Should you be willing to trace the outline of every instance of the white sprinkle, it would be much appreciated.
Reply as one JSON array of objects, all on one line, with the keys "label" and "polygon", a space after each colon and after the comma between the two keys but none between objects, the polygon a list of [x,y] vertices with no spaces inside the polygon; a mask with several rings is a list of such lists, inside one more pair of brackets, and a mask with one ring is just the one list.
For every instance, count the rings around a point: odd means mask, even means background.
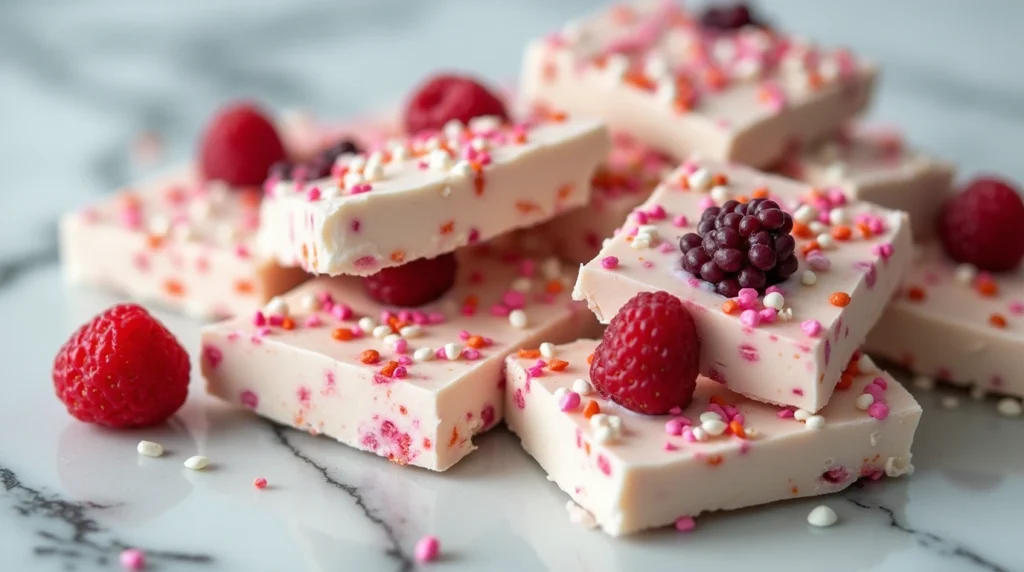
[{"label": "white sprinkle", "polygon": [[167,216],[156,215],[149,221],[148,228],[150,233],[161,238],[167,236],[171,228],[171,221]]},{"label": "white sprinkle", "polygon": [[433,349],[426,347],[422,347],[415,350],[413,354],[414,361],[421,362],[430,361],[434,359],[435,353]]},{"label": "white sprinkle", "polygon": [[468,161],[464,160],[460,160],[452,167],[450,171],[452,174],[464,177],[468,177],[473,174],[473,169],[471,165]]},{"label": "white sprinkle", "polygon": [[786,322],[792,320],[793,313],[791,308],[786,308],[779,311],[777,318],[781,321]]},{"label": "white sprinkle", "polygon": [[801,409],[796,409],[794,412],[794,418],[798,421],[805,421],[813,415],[813,414],[808,411]]},{"label": "white sprinkle", "polygon": [[216,230],[219,242],[222,244],[232,244],[237,240],[239,233],[238,229],[232,223],[223,223],[218,225]]},{"label": "white sprinkle", "polygon": [[593,389],[591,385],[588,381],[581,378],[577,378],[572,385],[573,392],[574,391],[582,396],[588,395],[592,393]]},{"label": "white sprinkle", "polygon": [[822,233],[817,236],[816,241],[822,250],[831,250],[835,248],[835,241],[830,235],[826,233]]},{"label": "white sprinkle", "polygon": [[452,163],[451,157],[447,151],[440,149],[436,149],[429,154],[427,162],[430,169],[437,171],[443,171],[447,170],[451,167]]},{"label": "white sprinkle", "polygon": [[194,470],[201,470],[207,467],[210,461],[208,457],[200,455],[190,457],[184,461],[184,466],[189,469]]},{"label": "white sprinkle", "polygon": [[801,283],[806,286],[814,286],[817,282],[817,275],[813,271],[809,270],[805,270],[801,275]]},{"label": "white sprinkle", "polygon": [[396,162],[404,161],[408,156],[408,151],[407,147],[403,144],[400,143],[395,145],[390,148],[392,160]]},{"label": "white sprinkle", "polygon": [[531,291],[533,286],[533,281],[529,278],[524,277],[520,277],[511,282],[510,289],[515,291],[523,293],[527,293]]},{"label": "white sprinkle", "polygon": [[868,393],[864,393],[857,397],[855,402],[856,406],[859,410],[866,411],[874,402],[874,396]]},{"label": "white sprinkle", "polygon": [[708,439],[708,435],[706,431],[701,427],[694,427],[691,431],[692,435],[696,441],[705,441]]},{"label": "white sprinkle", "polygon": [[807,522],[811,525],[817,527],[829,527],[837,523],[838,517],[834,510],[825,505],[821,505],[811,510],[807,517]]},{"label": "white sprinkle", "polygon": [[970,264],[961,264],[957,266],[955,273],[955,278],[958,283],[964,285],[969,285],[973,283],[978,273],[977,268]]},{"label": "white sprinkle", "polygon": [[840,225],[848,223],[848,218],[846,210],[842,208],[833,208],[829,213],[829,220],[832,225]]},{"label": "white sprinkle", "polygon": [[913,378],[912,383],[915,388],[923,390],[930,390],[934,389],[935,385],[935,380],[931,377],[923,375],[918,375]]},{"label": "white sprinkle", "polygon": [[785,306],[785,299],[779,292],[772,292],[765,295],[763,301],[763,305],[767,308],[778,310],[782,310]]},{"label": "white sprinkle", "polygon": [[824,427],[826,423],[826,421],[824,417],[820,415],[811,415],[805,422],[806,426],[812,429],[820,429]]},{"label": "white sprinkle", "polygon": [[193,200],[189,205],[188,210],[190,219],[194,221],[205,221],[211,216],[212,206],[208,201],[202,200]]},{"label": "white sprinkle", "polygon": [[712,420],[721,421],[722,417],[717,413],[713,411],[705,411],[699,415],[699,419],[703,424],[703,422]]},{"label": "white sprinkle", "polygon": [[399,332],[403,338],[414,338],[419,337],[422,333],[422,329],[419,325],[413,324],[406,326],[402,327]]},{"label": "white sprinkle", "polygon": [[621,436],[623,425],[622,420],[619,416],[615,415],[609,415],[607,420],[607,424],[612,430],[614,435],[617,437]]},{"label": "white sprinkle", "polygon": [[367,159],[360,155],[349,156],[348,165],[350,171],[361,171],[367,163]]},{"label": "white sprinkle", "polygon": [[541,272],[544,277],[549,280],[553,280],[562,277],[562,266],[560,261],[556,258],[552,257],[545,260],[541,266]]},{"label": "white sprinkle", "polygon": [[958,408],[960,404],[960,402],[958,398],[954,396],[944,396],[941,401],[942,406],[946,409],[952,410]]},{"label": "white sprinkle", "polygon": [[287,303],[281,298],[275,296],[267,303],[264,309],[265,313],[270,315],[287,316],[289,315],[289,308]]},{"label": "white sprinkle", "polygon": [[806,224],[817,219],[817,212],[813,206],[804,204],[797,208],[792,217],[799,223]]},{"label": "white sprinkle", "polygon": [[644,236],[648,237],[652,240],[658,238],[659,235],[657,226],[653,225],[640,225],[637,230],[637,236]]},{"label": "white sprinkle", "polygon": [[353,170],[346,173],[342,180],[342,185],[346,188],[351,188],[364,182],[364,179],[361,173]]},{"label": "white sprinkle", "polygon": [[521,329],[527,328],[528,322],[526,313],[522,309],[517,309],[511,311],[508,317],[510,323],[514,328]]},{"label": "white sprinkle", "polygon": [[596,520],[590,512],[584,509],[571,500],[566,502],[566,509],[568,513],[570,522],[573,524],[579,525],[589,529],[596,528],[597,524]]},{"label": "white sprinkle", "polygon": [[143,440],[137,444],[137,452],[141,455],[154,458],[162,456],[164,453],[164,447],[159,443]]},{"label": "white sprinkle", "polygon": [[320,302],[317,296],[310,294],[305,294],[300,300],[300,305],[304,310],[311,311],[316,311],[320,309]]},{"label": "white sprinkle", "polygon": [[904,475],[908,475],[914,473],[914,466],[901,457],[888,457],[884,466],[886,476],[894,478]]},{"label": "white sprinkle", "polygon": [[1024,413],[1024,408],[1019,400],[1007,397],[1000,400],[997,404],[997,411],[1000,415],[1011,418],[1018,417]]},{"label": "white sprinkle", "polygon": [[502,126],[502,118],[488,114],[487,116],[480,116],[470,119],[468,123],[469,129],[474,133],[490,133],[495,131]]},{"label": "white sprinkle", "polygon": [[878,368],[871,358],[866,354],[861,354],[858,360],[857,367],[860,372],[865,374],[878,372]]},{"label": "white sprinkle", "polygon": [[367,182],[371,182],[380,181],[383,177],[383,167],[381,163],[377,162],[368,162],[363,171],[363,176]]},{"label": "white sprinkle", "polygon": [[564,387],[559,387],[553,392],[553,396],[555,400],[556,404],[560,404],[563,398],[567,396],[570,390]]},{"label": "white sprinkle", "polygon": [[702,192],[707,191],[710,187],[712,175],[705,169],[698,169],[691,174],[690,174],[687,180],[689,188],[695,191]]},{"label": "white sprinkle", "polygon": [[542,356],[546,358],[551,358],[555,356],[556,350],[555,346],[548,342],[544,342],[539,345],[539,350]]},{"label": "white sprinkle", "polygon": [[614,438],[614,433],[612,428],[608,426],[599,426],[594,431],[594,440],[599,443],[607,443],[611,442]]},{"label": "white sprinkle", "polygon": [[461,356],[463,348],[460,344],[454,343],[448,343],[444,345],[444,350],[446,357],[449,361],[454,361],[458,360]]},{"label": "white sprinkle", "polygon": [[488,140],[480,137],[476,137],[471,140],[470,144],[473,149],[479,151],[484,151],[490,148],[490,144]]},{"label": "white sprinkle", "polygon": [[372,335],[374,338],[381,339],[388,335],[392,333],[392,328],[387,325],[378,325],[372,329]]},{"label": "white sprinkle", "polygon": [[377,326],[376,322],[372,318],[368,317],[364,317],[358,320],[357,324],[360,329],[365,332],[372,332]]},{"label": "white sprinkle", "polygon": [[700,428],[704,430],[709,436],[720,436],[726,431],[727,426],[723,421],[710,419],[706,421],[703,421]]},{"label": "white sprinkle", "polygon": [[658,101],[664,105],[672,105],[676,99],[677,95],[677,87],[674,80],[669,79],[661,79],[657,81],[655,96]]},{"label": "white sprinkle", "polygon": [[608,415],[603,413],[597,413],[592,415],[590,419],[590,424],[592,428],[595,428],[608,425]]},{"label": "white sprinkle", "polygon": [[824,233],[828,231],[828,227],[824,224],[819,221],[815,220],[808,224],[809,230],[816,235]]},{"label": "white sprinkle", "polygon": [[826,167],[825,176],[827,180],[836,183],[841,181],[847,176],[847,167],[843,164],[839,162],[833,162]]},{"label": "white sprinkle", "polygon": [[649,249],[651,246],[651,241],[647,236],[638,234],[634,238],[630,243],[631,247],[636,250],[640,250]]},{"label": "white sprinkle", "polygon": [[978,401],[984,400],[987,394],[986,390],[983,387],[977,386],[971,388],[970,392],[970,396],[973,400]]},{"label": "white sprinkle", "polygon": [[869,437],[870,444],[872,447],[876,446],[881,440],[881,433],[876,431],[871,433]]},{"label": "white sprinkle", "polygon": [[443,131],[448,138],[457,138],[461,135],[465,128],[461,121],[457,119],[452,119],[443,125]]},{"label": "white sprinkle", "polygon": [[630,63],[627,57],[620,54],[613,54],[607,58],[605,70],[608,75],[608,79],[612,81],[613,85],[617,85],[628,70]]},{"label": "white sprinkle", "polygon": [[402,336],[397,334],[391,333],[382,338],[383,345],[392,350],[396,349],[399,342],[403,340]]},{"label": "white sprinkle", "polygon": [[723,203],[730,198],[730,193],[728,188],[721,185],[713,187],[710,191],[710,196],[715,202],[719,203]]},{"label": "white sprinkle", "polygon": [[654,79],[660,79],[666,76],[670,75],[670,66],[663,56],[656,54],[652,54],[647,57],[644,63],[644,72],[647,77]]}]

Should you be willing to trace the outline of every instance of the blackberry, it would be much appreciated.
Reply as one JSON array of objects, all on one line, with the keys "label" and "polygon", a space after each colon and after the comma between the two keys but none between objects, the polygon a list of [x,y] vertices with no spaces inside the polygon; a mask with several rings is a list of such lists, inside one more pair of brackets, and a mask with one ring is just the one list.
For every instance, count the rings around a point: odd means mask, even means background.
[{"label": "blackberry", "polygon": [[729,5],[708,7],[700,16],[701,26],[706,29],[725,32],[735,31],[748,26],[760,28],[767,28],[766,24],[758,17],[748,4],[741,2]]},{"label": "blackberry", "polygon": [[317,154],[313,159],[301,164],[294,164],[288,161],[280,161],[271,167],[271,176],[276,176],[281,180],[289,180],[296,179],[311,180],[323,178],[330,175],[332,168],[338,157],[347,154],[357,154],[362,151],[354,140],[346,138]]},{"label": "blackberry", "polygon": [[796,243],[791,234],[793,223],[791,216],[783,211],[776,202],[764,199],[754,199],[744,205],[731,199],[719,207],[710,207],[703,212],[695,233],[687,233],[680,238],[679,242],[684,270],[714,285],[717,292],[726,297],[736,297],[741,288],[752,288],[763,294],[768,286],[782,282],[794,274],[798,268],[798,260],[795,254]]}]

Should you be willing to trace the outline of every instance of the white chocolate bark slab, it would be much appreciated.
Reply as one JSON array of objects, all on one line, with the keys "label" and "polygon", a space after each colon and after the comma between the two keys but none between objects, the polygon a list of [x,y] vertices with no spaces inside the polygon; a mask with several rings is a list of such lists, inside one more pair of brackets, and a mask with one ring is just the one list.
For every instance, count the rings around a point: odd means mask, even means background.
[{"label": "white chocolate bark slab", "polygon": [[[290,322],[286,324],[282,316],[264,316],[266,323],[260,326],[249,316],[205,327],[202,334],[202,371],[211,394],[254,410],[258,415],[295,427],[328,436],[345,444],[403,463],[443,472],[475,449],[471,438],[501,420],[504,357],[522,348],[536,348],[543,342],[568,342],[587,332],[593,321],[585,309],[569,300],[570,277],[555,259],[540,263],[530,260],[510,261],[481,247],[461,252],[458,285],[440,301],[412,311],[386,308],[366,296],[357,277],[317,277],[284,296]],[[379,353],[376,362],[364,363],[362,356],[371,349]],[[335,306],[323,305],[328,296]],[[394,369],[401,364],[405,375]]]},{"label": "white chocolate bark slab", "polygon": [[813,148],[785,162],[780,170],[781,174],[821,187],[841,187],[857,199],[908,213],[914,240],[923,240],[933,235],[938,212],[951,190],[955,170],[952,164],[932,157],[908,147],[898,133],[877,128],[860,127]]},{"label": "white chocolate bark slab", "polygon": [[334,177],[317,181],[277,183],[261,208],[260,248],[286,266],[297,266],[315,274],[367,275],[420,258],[432,257],[518,229],[533,226],[589,202],[591,175],[611,146],[604,126],[596,121],[556,121],[502,127],[487,121],[473,121],[470,126],[438,134],[416,135],[368,155],[343,157]]},{"label": "white chocolate bark slab", "polygon": [[[646,416],[629,412],[594,393],[581,396],[581,405],[564,411],[558,395],[589,384],[588,357],[599,343],[595,340],[582,340],[556,348],[555,357],[569,363],[561,372],[542,367],[534,359],[508,358],[506,405],[506,422],[522,441],[522,445],[561,489],[607,533],[618,536],[675,523],[709,511],[738,509],[787,499],[835,493],[863,478],[901,475],[912,471],[910,446],[922,411],[911,395],[889,375],[877,370],[857,375],[849,388],[837,392],[821,414],[799,422],[791,411],[734,395],[712,380],[700,377],[692,405],[678,415]],[[583,411],[592,400],[601,412],[588,418]],[[875,405],[874,414],[857,406],[867,401]]]},{"label": "white chocolate bark slab", "polygon": [[[607,323],[630,298],[643,291],[666,291],[680,298],[692,313],[702,340],[701,373],[726,384],[730,390],[764,401],[816,411],[825,406],[848,363],[896,289],[910,263],[912,248],[906,214],[846,198],[840,193],[828,198],[804,184],[742,167],[730,167],[718,162],[693,160],[675,171],[629,219],[623,231],[605,244],[598,256],[581,268],[573,298],[586,301],[601,323]],[[800,254],[800,270],[777,287],[784,298],[784,308],[773,320],[753,326],[741,321],[742,312],[725,312],[725,298],[682,269],[678,237],[694,231],[705,208],[731,198],[752,196],[762,191],[791,211],[795,201],[843,201],[843,205],[816,213],[820,233],[804,237],[794,228],[798,254],[813,242],[833,243],[823,254],[828,261],[810,260]],[[690,182],[719,176],[728,181],[709,193],[693,189]],[[841,226],[851,230],[848,240],[827,239]],[[834,294],[849,296],[847,306],[840,307],[830,302]],[[810,271],[815,277],[814,285],[803,285],[803,275]],[[848,224],[825,224],[831,215],[846,220]],[[812,265],[828,264],[829,269],[811,270]],[[763,297],[751,310],[763,311]],[[639,213],[659,212],[657,218]]]},{"label": "white chocolate bark slab", "polygon": [[650,146],[681,159],[696,151],[706,156],[766,168],[779,160],[790,143],[811,143],[838,131],[843,124],[868,106],[876,73],[874,67],[841,50],[824,50],[784,35],[749,28],[730,34],[713,33],[700,28],[695,16],[673,2],[650,1],[618,5],[565,27],[562,31],[528,46],[523,67],[521,91],[524,98],[576,116],[602,118],[613,129],[631,133]]},{"label": "white chocolate bark slab", "polygon": [[875,355],[894,361],[916,373],[936,379],[975,387],[986,392],[1024,397],[1024,369],[1021,362],[1024,349],[1024,269],[1000,275],[980,275],[968,266],[959,266],[946,258],[938,241],[920,246],[920,256],[912,265],[899,292],[891,301],[881,319],[868,336],[865,349]]}]

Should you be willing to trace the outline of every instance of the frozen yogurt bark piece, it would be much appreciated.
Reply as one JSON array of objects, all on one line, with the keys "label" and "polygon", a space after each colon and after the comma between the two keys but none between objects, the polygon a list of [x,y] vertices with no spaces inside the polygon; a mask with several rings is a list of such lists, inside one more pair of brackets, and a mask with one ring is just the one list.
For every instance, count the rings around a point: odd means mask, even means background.
[{"label": "frozen yogurt bark piece", "polygon": [[[910,264],[912,246],[906,214],[854,200],[836,188],[827,193],[798,182],[743,167],[731,167],[715,161],[690,160],[668,176],[647,201],[631,215],[623,231],[606,243],[597,257],[581,268],[573,298],[586,301],[601,323],[608,323],[625,302],[641,291],[666,291],[682,299],[692,314],[702,340],[701,373],[746,396],[763,401],[817,411],[825,406],[853,354],[879,317]],[[717,273],[735,281],[707,282],[720,279],[701,266],[687,270],[681,250],[684,235],[700,231],[705,210],[763,198],[771,199],[792,215],[792,238],[773,237],[775,268],[762,277],[790,276],[778,283],[759,290],[737,288],[735,274]],[[755,235],[737,241],[742,272],[751,272],[753,265],[747,262]],[[708,237],[719,233],[711,229],[696,247],[708,253]],[[704,253],[708,265],[723,268]]]},{"label": "frozen yogurt bark piece", "polygon": [[920,246],[919,255],[910,268],[901,288],[867,338],[865,350],[898,363],[918,374],[939,380],[976,387],[980,391],[1024,397],[1024,370],[1021,366],[1021,356],[1024,351],[1024,269],[998,274],[980,273],[969,265],[957,265],[946,257],[940,244],[932,242]]},{"label": "frozen yogurt bark piece", "polygon": [[556,348],[551,359],[511,355],[507,360],[506,422],[528,452],[562,490],[608,534],[618,536],[675,523],[683,528],[693,527],[693,518],[705,512],[736,509],[789,499],[839,492],[861,478],[895,477],[912,471],[910,447],[922,409],[899,383],[865,359],[857,361],[864,366],[819,414],[768,405],[735,394],[708,378],[700,377],[692,404],[677,415],[649,416],[630,412],[596,394],[590,385],[588,360],[598,344],[597,340],[582,340]]},{"label": "frozen yogurt bark piece", "polygon": [[873,203],[909,213],[912,232],[915,240],[923,240],[932,235],[939,209],[951,191],[955,169],[950,163],[932,157],[908,147],[898,132],[872,127],[859,127],[786,160],[779,170],[781,174],[821,187],[840,187],[859,200]]},{"label": "frozen yogurt bark piece", "polygon": [[500,422],[503,413],[504,357],[521,348],[577,339],[594,322],[586,310],[569,299],[572,272],[553,259],[540,263],[527,259],[518,261],[479,247],[458,252],[460,266],[457,284],[440,301],[415,309],[386,308],[367,296],[358,277],[318,277],[271,303],[271,312],[211,325],[202,330],[202,371],[211,394],[278,422],[328,436],[350,446],[380,455],[400,464],[410,464],[437,471],[448,469],[474,449],[472,437]]},{"label": "frozen yogurt bark piece", "polygon": [[582,265],[596,256],[604,239],[611,237],[623,224],[630,212],[644,202],[663,177],[674,165],[667,157],[646,147],[625,133],[617,133],[612,136],[613,147],[605,161],[592,178],[592,192],[590,204],[565,214],[532,231],[549,244],[555,253],[566,261]]},{"label": "frozen yogurt bark piece", "polygon": [[454,122],[442,133],[426,133],[404,138],[368,154],[342,156],[330,178],[310,181],[284,181],[273,184],[261,210],[260,248],[286,266],[297,266],[317,275],[367,275],[420,258],[429,258],[521,228],[537,225],[566,211],[586,204],[590,197],[590,177],[611,146],[602,123],[591,120],[502,125],[487,117],[474,119],[467,127]]},{"label": "frozen yogurt bark piece", "polygon": [[789,144],[814,142],[833,133],[868,106],[876,73],[875,68],[844,50],[823,49],[784,34],[752,25],[730,30],[707,22],[674,2],[652,1],[618,5],[569,25],[553,35],[527,45],[521,88],[525,100],[568,112],[571,116],[596,117],[605,120],[611,129],[629,132],[646,144],[680,159],[698,151],[705,156],[766,168],[781,159]]}]

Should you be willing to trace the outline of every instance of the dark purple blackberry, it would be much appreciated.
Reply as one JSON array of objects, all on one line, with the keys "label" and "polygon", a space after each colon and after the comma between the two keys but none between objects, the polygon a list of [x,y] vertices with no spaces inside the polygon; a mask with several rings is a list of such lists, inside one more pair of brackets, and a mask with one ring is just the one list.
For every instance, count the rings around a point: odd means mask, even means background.
[{"label": "dark purple blackberry", "polygon": [[282,180],[300,179],[311,180],[323,178],[330,175],[332,168],[338,157],[347,154],[356,154],[362,152],[354,140],[346,138],[319,153],[310,160],[300,164],[293,164],[287,161],[282,161],[274,165],[271,169],[271,176],[276,175]]},{"label": "dark purple blackberry", "polygon": [[760,19],[748,4],[741,2],[728,5],[710,6],[702,13],[700,18],[701,26],[707,29],[726,32],[733,31],[749,26],[761,28],[768,28],[767,24]]},{"label": "dark purple blackberry", "polygon": [[764,199],[754,199],[744,205],[732,199],[719,207],[712,207],[705,210],[697,226],[697,233],[683,234],[678,243],[683,256],[682,265],[684,270],[714,285],[717,292],[725,297],[736,297],[742,288],[751,288],[763,294],[767,287],[784,281],[797,271],[798,263],[795,253],[796,242],[790,234],[793,224],[791,216],[783,211],[776,202]]}]

